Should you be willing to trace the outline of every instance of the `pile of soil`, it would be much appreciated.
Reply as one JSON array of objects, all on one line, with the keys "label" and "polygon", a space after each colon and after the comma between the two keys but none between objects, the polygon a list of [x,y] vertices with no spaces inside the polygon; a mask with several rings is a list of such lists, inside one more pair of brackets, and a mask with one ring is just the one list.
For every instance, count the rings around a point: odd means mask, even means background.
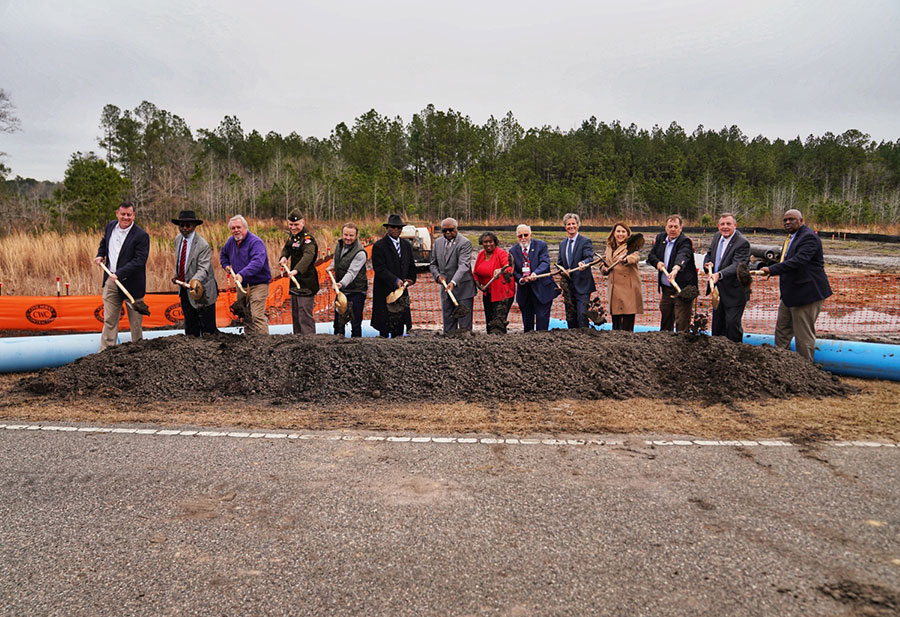
[{"label": "pile of soil", "polygon": [[251,337],[224,334],[202,339],[174,336],[121,345],[55,369],[48,369],[19,381],[12,391],[54,399],[96,396],[147,401],[211,401],[242,398],[280,404],[296,402],[333,403],[365,403],[430,401],[491,403],[521,401],[622,399],[640,397],[720,403],[804,396],[844,396],[857,390],[805,361],[795,353],[766,346],[736,345],[723,338],[670,333],[638,333],[559,330],[505,335],[448,335],[417,333],[401,339],[346,339],[324,335]]}]

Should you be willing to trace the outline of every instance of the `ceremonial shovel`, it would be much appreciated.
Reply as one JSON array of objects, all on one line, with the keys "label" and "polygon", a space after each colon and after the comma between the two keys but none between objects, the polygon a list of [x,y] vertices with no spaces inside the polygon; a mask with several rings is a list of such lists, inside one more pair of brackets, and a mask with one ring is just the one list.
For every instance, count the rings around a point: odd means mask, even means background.
[{"label": "ceremonial shovel", "polygon": [[346,315],[349,309],[349,303],[345,294],[339,290],[335,279],[332,272],[328,270],[328,273],[332,281],[334,290],[336,294],[334,304],[335,309],[342,315]]},{"label": "ceremonial shovel", "polygon": [[458,319],[466,316],[470,313],[470,309],[467,306],[459,304],[451,290],[448,287],[446,281],[441,281],[448,295],[455,307],[451,313],[451,317]]},{"label": "ceremonial shovel", "polygon": [[248,323],[252,318],[252,314],[250,310],[247,293],[246,292],[240,281],[238,281],[232,268],[229,265],[227,269],[231,275],[235,283],[238,290],[244,295],[236,300],[230,307],[230,309],[234,315]]},{"label": "ceremonial shovel", "polygon": [[405,281],[402,286],[389,293],[386,298],[386,303],[392,304],[398,300],[402,296],[408,285]]},{"label": "ceremonial shovel", "polygon": [[282,264],[281,269],[283,274],[287,274],[289,276],[291,280],[297,288],[301,288],[300,287],[299,283],[293,274],[289,274],[289,272]]},{"label": "ceremonial shovel", "polygon": [[[133,297],[120,281],[116,277],[115,282],[116,284],[126,297],[130,306],[142,315],[150,316],[150,312],[149,308],[143,300],[137,301]],[[99,264],[102,268],[109,276],[113,276],[113,273],[108,269],[104,263],[100,262]]]},{"label": "ceremonial shovel", "polygon": [[[720,296],[715,284],[710,281],[709,283],[710,287],[711,299],[711,303],[714,310],[718,307],[720,300]],[[713,266],[711,262],[706,263],[707,269],[710,276],[712,275],[712,270]]]},{"label": "ceremonial shovel", "polygon": [[188,289],[190,297],[196,301],[200,301],[204,298],[205,292],[203,287],[199,280],[193,279],[188,283],[177,279],[173,279],[173,282],[178,285]]}]

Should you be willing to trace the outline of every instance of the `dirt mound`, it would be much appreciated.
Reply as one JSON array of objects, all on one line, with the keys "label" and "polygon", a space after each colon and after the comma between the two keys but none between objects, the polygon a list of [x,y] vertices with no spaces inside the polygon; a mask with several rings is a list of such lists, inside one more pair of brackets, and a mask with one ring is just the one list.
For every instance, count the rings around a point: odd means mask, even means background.
[{"label": "dirt mound", "polygon": [[18,381],[14,391],[51,398],[67,398],[85,396],[130,397],[136,400],[209,401],[240,398],[267,400],[274,404],[295,402],[340,403],[443,401],[501,402],[570,399],[623,399],[636,397],[723,402],[799,396],[831,396],[851,394],[855,389],[802,360],[797,354],[764,346],[736,345],[722,338],[668,333],[640,333],[557,330],[524,334],[444,336],[426,332],[399,339],[346,339],[329,336],[274,336],[253,338],[225,334],[203,339],[173,336],[120,345],[59,368],[46,370]]}]

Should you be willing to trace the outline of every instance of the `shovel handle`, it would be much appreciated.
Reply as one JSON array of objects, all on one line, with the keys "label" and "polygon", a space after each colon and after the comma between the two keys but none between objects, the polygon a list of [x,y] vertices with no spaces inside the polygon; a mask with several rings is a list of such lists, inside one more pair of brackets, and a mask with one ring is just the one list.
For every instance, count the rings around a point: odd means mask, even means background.
[{"label": "shovel handle", "polygon": [[554,276],[561,273],[566,272],[556,264],[555,267],[557,271],[550,271],[546,273],[535,275],[535,279],[542,278],[550,276]]},{"label": "shovel handle", "polygon": [[246,293],[246,292],[240,281],[237,280],[234,272],[230,265],[227,269],[229,273],[232,277],[235,282],[237,289],[242,293]]},{"label": "shovel handle", "polygon": [[[294,284],[297,288],[301,288],[298,281],[293,274],[288,274],[289,277]],[[289,272],[282,264],[281,269],[283,273],[289,273]]]},{"label": "shovel handle", "polygon": [[337,283],[332,271],[328,271],[329,277],[331,278],[333,286],[335,292],[339,292],[339,288],[337,287]]},{"label": "shovel handle", "polygon": [[185,288],[190,288],[190,285],[187,283],[183,281],[175,279],[174,283]]},{"label": "shovel handle", "polygon": [[441,281],[448,295],[455,306],[459,306],[458,302],[455,297],[451,290],[449,290],[446,281]]},{"label": "shovel handle", "polygon": [[[670,281],[670,282],[673,287],[676,291],[676,293],[680,294],[682,290],[675,280],[674,279]],[[670,275],[670,272],[666,269],[666,273],[667,279]]]},{"label": "shovel handle", "polygon": [[[121,290],[132,305],[135,304],[135,300],[128,290],[124,286],[116,277],[115,282],[119,288]],[[102,261],[98,264],[109,276],[113,276],[113,274]]]}]

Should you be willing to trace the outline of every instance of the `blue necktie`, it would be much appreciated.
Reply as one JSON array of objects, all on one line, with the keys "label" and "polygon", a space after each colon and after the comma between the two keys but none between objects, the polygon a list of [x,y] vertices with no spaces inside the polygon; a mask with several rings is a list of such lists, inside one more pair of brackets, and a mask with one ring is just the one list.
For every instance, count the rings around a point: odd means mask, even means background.
[{"label": "blue necktie", "polygon": [[573,267],[572,260],[572,255],[574,244],[574,238],[570,238],[569,241],[567,251],[567,263],[569,268]]},{"label": "blue necktie", "polygon": [[725,237],[720,237],[720,239],[716,257],[715,264],[715,271],[718,272],[723,253],[723,249],[725,241]]}]

